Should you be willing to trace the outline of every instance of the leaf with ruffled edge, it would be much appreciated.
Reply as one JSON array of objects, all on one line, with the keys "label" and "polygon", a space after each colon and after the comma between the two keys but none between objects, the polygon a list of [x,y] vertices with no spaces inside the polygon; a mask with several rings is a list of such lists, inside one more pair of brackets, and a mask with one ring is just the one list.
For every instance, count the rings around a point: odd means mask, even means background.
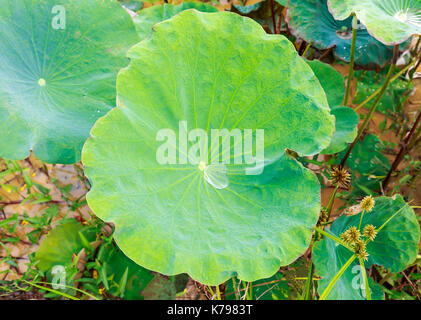
[{"label": "leaf with ruffled edge", "polygon": [[358,18],[366,27],[369,33],[378,40],[387,45],[395,45],[403,42],[413,35],[417,34],[421,34],[421,0],[409,0],[405,1],[399,0],[367,0],[363,1],[357,0],[329,0],[329,9],[336,19],[343,20],[347,18],[354,12]]},{"label": "leaf with ruffled edge", "polygon": [[356,137],[358,128],[359,118],[358,114],[353,109],[344,106],[340,106],[342,103],[345,91],[345,84],[342,75],[330,65],[323,63],[317,60],[307,61],[321,84],[326,94],[329,104],[331,107],[331,112],[335,117],[335,132],[329,147],[321,152],[323,154],[332,154],[337,153],[345,149]]},{"label": "leaf with ruffled edge", "polygon": [[[231,13],[202,13],[195,10],[187,10],[155,26],[152,35],[129,50],[131,65],[120,72],[117,83],[119,106],[97,122],[83,151],[83,162],[93,187],[87,197],[89,205],[101,219],[114,222],[116,226],[115,239],[125,254],[144,267],[169,275],[187,273],[200,282],[212,285],[219,284],[238,273],[239,279],[251,281],[272,276],[281,265],[288,265],[306,250],[319,215],[320,205],[320,186],[313,173],[285,155],[286,147],[302,155],[315,155],[329,145],[334,129],[325,94],[310,68],[297,54],[292,44],[282,35],[269,35],[253,20]],[[184,135],[194,129],[202,129],[205,136],[218,128],[237,129],[244,134],[244,139],[230,144],[228,149],[213,148],[206,158],[204,147],[199,158],[195,157],[199,141],[185,142]],[[236,147],[240,143],[256,139],[257,129],[264,129],[264,139],[257,148],[264,148],[264,162],[255,163],[246,159],[250,153],[256,154],[256,143],[245,153]],[[178,156],[176,164],[159,164],[156,151],[164,145]],[[236,160],[229,159],[224,170],[217,160],[229,152]],[[184,163],[185,147],[189,149],[188,163]],[[169,135],[161,141],[156,141],[163,133]],[[209,180],[219,171],[218,181]],[[170,140],[173,131],[178,142]]]},{"label": "leaf with ruffled edge", "polygon": [[[350,56],[352,37],[352,16],[343,21],[335,20],[328,10],[327,4],[327,0],[291,0],[289,6],[287,14],[287,21],[292,33],[297,37],[301,38],[310,43],[319,50],[333,48],[333,53],[340,59],[349,62]],[[393,56],[393,47],[389,47],[378,41],[370,35],[364,27],[360,23],[357,33],[355,63],[365,68],[375,69],[379,67],[384,67],[390,61]]]},{"label": "leaf with ruffled edge", "polygon": [[[361,224],[361,234],[365,226],[369,224],[375,226],[378,231],[391,217],[393,217],[377,235],[374,241],[368,243],[367,250],[369,257],[365,264],[368,268],[373,264],[384,266],[392,272],[400,272],[416,259],[420,237],[420,228],[413,210],[399,194],[393,198],[385,197],[379,197],[375,199],[375,205],[372,211],[364,214]],[[323,277],[319,282],[318,292],[321,294],[338,271],[351,256],[352,252],[330,239],[325,237],[314,245],[313,252],[313,260],[317,274]],[[364,297],[361,290],[364,286],[359,276],[358,258],[348,269],[333,288],[328,298],[333,299],[359,299]],[[351,226],[358,227],[362,213],[352,216],[342,216],[335,220],[330,229],[325,230],[338,237]],[[379,298],[377,286],[372,286],[373,294],[373,299]]]},{"label": "leaf with ruffled edge", "polygon": [[129,15],[117,1],[87,0],[4,0],[0,8],[0,85],[4,98],[0,108],[0,157],[12,159],[22,159],[28,157],[31,149],[37,158],[49,163],[74,163],[80,160],[81,149],[95,121],[115,106],[116,91],[115,84],[118,70],[128,64],[126,53],[128,48],[139,41],[132,21]]},{"label": "leaf with ruffled edge", "polygon": [[177,5],[170,4],[166,4],[155,6],[150,7],[140,11],[138,15],[134,17],[134,21],[136,29],[140,38],[143,39],[147,37],[152,31],[152,27],[157,23],[167,20],[171,18],[177,14],[185,10],[191,9],[195,9],[202,12],[218,12],[218,9],[208,4],[200,2],[191,2],[187,1]]}]

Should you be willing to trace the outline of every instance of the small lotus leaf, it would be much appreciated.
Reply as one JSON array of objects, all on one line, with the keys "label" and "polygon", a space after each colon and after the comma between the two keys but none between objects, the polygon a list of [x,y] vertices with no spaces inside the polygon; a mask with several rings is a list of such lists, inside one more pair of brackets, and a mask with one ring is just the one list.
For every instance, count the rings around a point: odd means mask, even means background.
[{"label": "small lotus leaf", "polygon": [[195,9],[202,12],[218,12],[218,9],[208,4],[201,2],[193,2],[188,1],[177,4],[179,5],[167,4],[159,5],[150,7],[140,11],[138,15],[134,17],[134,21],[136,29],[140,38],[143,39],[147,37],[152,31],[152,27],[157,23],[167,20],[171,18],[177,14],[185,10],[191,9]]}]

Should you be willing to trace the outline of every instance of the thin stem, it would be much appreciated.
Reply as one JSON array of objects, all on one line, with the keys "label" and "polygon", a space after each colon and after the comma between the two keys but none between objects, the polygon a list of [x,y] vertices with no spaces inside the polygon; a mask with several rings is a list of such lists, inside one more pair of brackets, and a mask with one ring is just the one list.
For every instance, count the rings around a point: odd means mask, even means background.
[{"label": "thin stem", "polygon": [[363,123],[358,132],[357,136],[353,142],[348,149],[347,153],[346,154],[342,160],[340,165],[342,168],[345,164],[350,154],[357,142],[358,142],[364,131],[368,125],[373,115],[380,100],[387,88],[390,82],[391,76],[392,75],[395,64],[393,63],[390,67],[384,83],[379,94],[378,95]]},{"label": "thin stem", "polygon": [[250,284],[248,281],[247,286],[245,282],[246,281],[242,281],[242,282],[244,289],[245,292],[242,298],[244,300],[250,300],[249,297],[249,290]]},{"label": "thin stem", "polygon": [[222,300],[221,297],[221,295],[219,285],[216,286],[217,298],[218,300]]},{"label": "thin stem", "polygon": [[215,295],[214,291],[212,290],[211,286],[206,287],[208,288],[208,289],[212,295],[212,301],[214,299]]},{"label": "thin stem", "polygon": [[234,276],[232,279],[233,284],[234,292],[236,299],[236,300],[240,300],[239,297],[239,295],[237,289],[237,284]]},{"label": "thin stem", "polygon": [[308,43],[302,55],[303,58],[307,57],[306,56],[306,55],[310,49],[311,47],[311,43]]},{"label": "thin stem", "polygon": [[330,282],[320,297],[319,300],[325,300],[326,298],[329,294],[336,283],[342,275],[356,258],[357,257],[355,253],[349,258],[349,259],[341,268],[338,272]]},{"label": "thin stem", "polygon": [[311,300],[311,291],[313,280],[314,270],[314,266],[312,262],[313,261],[310,261],[310,265],[308,277],[306,281],[304,294],[303,297],[304,300]]},{"label": "thin stem", "polygon": [[[355,106],[354,111],[357,111],[367,104],[369,102],[378,95],[381,90],[381,88],[379,88],[371,95],[365,100],[356,107]],[[413,62],[408,65],[403,69],[396,74],[396,75],[391,78],[390,83],[390,84],[394,82],[395,81],[407,71],[415,64],[417,60],[414,60]]]},{"label": "thin stem", "polygon": [[333,206],[336,196],[338,188],[339,188],[339,183],[338,183],[335,188],[333,193],[330,198],[329,201],[327,208],[328,214],[327,220],[329,220],[330,216]]},{"label": "thin stem", "polygon": [[271,4],[271,11],[272,19],[273,27],[273,31],[276,35],[276,23],[274,9],[274,0],[270,0]]},{"label": "thin stem", "polygon": [[401,208],[395,213],[387,220],[386,221],[377,231],[379,233],[393,218],[401,211],[405,208],[405,205]]},{"label": "thin stem", "polygon": [[360,230],[362,221],[365,211],[364,209],[361,214],[359,223],[358,230]]},{"label": "thin stem", "polygon": [[282,12],[279,16],[277,27],[276,32],[276,34],[281,34],[281,32],[283,17]]},{"label": "thin stem", "polygon": [[354,65],[355,53],[356,45],[357,27],[358,23],[357,18],[355,14],[353,14],[352,29],[351,55],[349,65],[349,69],[347,81],[347,85],[345,94],[343,102],[343,105],[347,105],[353,78],[354,72]]},{"label": "thin stem", "polygon": [[339,238],[335,236],[328,233],[322,229],[318,227],[316,227],[315,230],[325,236],[329,238],[339,244],[343,246],[349,250],[353,252],[353,250],[348,246]]},{"label": "thin stem", "polygon": [[406,153],[408,153],[412,147],[411,144],[412,144],[412,140],[410,140],[414,137],[414,142],[417,138],[417,135],[414,136],[415,133],[419,124],[421,123],[421,111],[419,111],[415,122],[408,135],[403,142],[403,144],[390,169],[383,183],[383,190],[386,190],[392,174],[397,168],[403,159]]},{"label": "thin stem", "polygon": [[371,295],[368,279],[363,259],[359,258],[359,261],[361,269],[363,279],[365,287],[365,291],[367,299],[368,300],[372,300]]}]

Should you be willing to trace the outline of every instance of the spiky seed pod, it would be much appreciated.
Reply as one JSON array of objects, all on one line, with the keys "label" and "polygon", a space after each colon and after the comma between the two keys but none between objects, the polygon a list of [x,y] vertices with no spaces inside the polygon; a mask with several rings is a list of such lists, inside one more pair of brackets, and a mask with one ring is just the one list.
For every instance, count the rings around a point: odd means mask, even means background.
[{"label": "spiky seed pod", "polygon": [[355,242],[352,247],[354,251],[360,259],[367,260],[369,255],[368,254],[366,250],[366,245],[364,241],[363,240],[359,240]]},{"label": "spiky seed pod", "polygon": [[323,224],[327,222],[329,217],[328,210],[326,208],[322,207],[320,211],[319,223],[320,224],[318,225]]},{"label": "spiky seed pod", "polygon": [[331,182],[336,185],[342,186],[344,188],[348,189],[351,181],[351,176],[349,172],[345,169],[340,167],[333,167],[330,171],[331,178]]},{"label": "spiky seed pod", "polygon": [[348,230],[341,234],[341,239],[347,244],[354,244],[358,241],[360,240],[360,235],[361,237],[360,231],[355,227],[350,227]]},{"label": "spiky seed pod", "polygon": [[363,231],[363,236],[367,238],[369,241],[373,241],[375,238],[377,234],[377,230],[376,230],[375,226],[371,225],[366,225]]},{"label": "spiky seed pod", "polygon": [[362,251],[358,253],[357,254],[358,258],[359,258],[365,261],[368,260],[369,254],[368,255],[367,251],[363,250],[365,251]]},{"label": "spiky seed pod", "polygon": [[375,204],[375,201],[371,195],[363,198],[360,204],[361,209],[367,212],[370,212],[373,208]]}]

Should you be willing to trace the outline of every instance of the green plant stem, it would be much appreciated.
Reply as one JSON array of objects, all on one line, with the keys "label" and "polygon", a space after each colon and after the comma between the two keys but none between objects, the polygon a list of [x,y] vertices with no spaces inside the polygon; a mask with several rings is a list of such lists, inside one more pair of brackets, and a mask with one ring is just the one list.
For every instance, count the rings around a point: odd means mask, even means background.
[{"label": "green plant stem", "polygon": [[330,198],[329,201],[327,208],[328,214],[327,220],[329,220],[330,216],[333,206],[336,196],[338,188],[339,188],[339,184],[337,184],[335,188],[333,193]]},{"label": "green plant stem", "polygon": [[311,43],[308,43],[305,50],[304,51],[302,55],[303,59],[304,57],[305,59],[306,55],[310,49],[311,47]]},{"label": "green plant stem", "polygon": [[327,237],[351,251],[354,252],[351,248],[344,243],[341,239],[335,236],[328,233],[322,229],[318,227],[316,227],[315,230],[323,235]]},{"label": "green plant stem", "polygon": [[314,271],[314,266],[311,260],[310,263],[309,271],[305,286],[305,290],[303,296],[303,300],[311,300],[311,291],[313,279]]},{"label": "green plant stem", "polygon": [[365,211],[364,209],[361,214],[359,223],[358,230],[360,230],[362,221]]},{"label": "green plant stem", "polygon": [[234,276],[232,279],[233,284],[234,294],[236,298],[236,300],[240,300],[239,297],[239,295],[237,291],[237,284]]},{"label": "green plant stem", "polygon": [[246,300],[252,300],[251,296],[250,295],[250,291],[251,283],[247,283],[247,286],[245,281],[242,281],[245,292],[245,296]]},{"label": "green plant stem", "polygon": [[361,269],[363,279],[365,287],[365,289],[367,300],[372,300],[371,295],[368,279],[363,259],[359,258],[359,261]]},{"label": "green plant stem", "polygon": [[41,286],[31,282],[25,280],[21,280],[24,282],[32,286],[43,290],[48,291],[55,294],[62,296],[71,300],[81,300],[77,298],[69,295],[65,293],[59,291],[46,287]]},{"label": "green plant stem", "polygon": [[[365,100],[356,107],[355,106],[354,111],[358,111],[360,109],[368,103],[380,93],[381,89],[382,88],[379,88],[371,95]],[[407,71],[415,64],[417,60],[415,60],[412,62],[400,71],[394,76],[390,79],[390,84],[397,80],[397,79]]]},{"label": "green plant stem", "polygon": [[376,231],[379,233],[393,218],[401,211],[406,207],[404,206],[401,208],[395,213],[387,220],[383,223],[383,225]]},{"label": "green plant stem", "polygon": [[357,18],[355,14],[353,14],[352,29],[351,55],[349,65],[349,69],[347,81],[347,85],[343,103],[346,106],[348,103],[349,96],[353,78],[354,74],[354,67],[355,51],[356,47],[357,27],[357,22],[358,24]]},{"label": "green plant stem", "polygon": [[252,289],[253,290],[252,282],[249,282],[248,285],[249,288],[248,293],[248,300],[252,300],[253,298],[252,291],[253,293]]},{"label": "green plant stem", "polygon": [[218,300],[222,300],[221,297],[221,295],[219,285],[216,286],[217,298]]},{"label": "green plant stem", "polygon": [[325,300],[336,283],[342,275],[356,258],[357,257],[355,253],[349,258],[349,259],[341,268],[338,272],[330,282],[326,288],[323,292],[319,299],[320,300]]},{"label": "green plant stem", "polygon": [[212,286],[207,286],[208,289],[212,295],[212,298],[215,297],[215,294],[211,287]]},{"label": "green plant stem", "polygon": [[358,142],[364,131],[368,125],[373,115],[380,100],[387,88],[390,82],[391,77],[395,65],[395,61],[390,67],[387,75],[383,85],[380,92],[377,97],[370,110],[358,132],[357,136],[353,142],[348,149],[347,153],[346,154],[342,160],[340,165],[342,168],[345,164],[350,154],[357,142]]}]

